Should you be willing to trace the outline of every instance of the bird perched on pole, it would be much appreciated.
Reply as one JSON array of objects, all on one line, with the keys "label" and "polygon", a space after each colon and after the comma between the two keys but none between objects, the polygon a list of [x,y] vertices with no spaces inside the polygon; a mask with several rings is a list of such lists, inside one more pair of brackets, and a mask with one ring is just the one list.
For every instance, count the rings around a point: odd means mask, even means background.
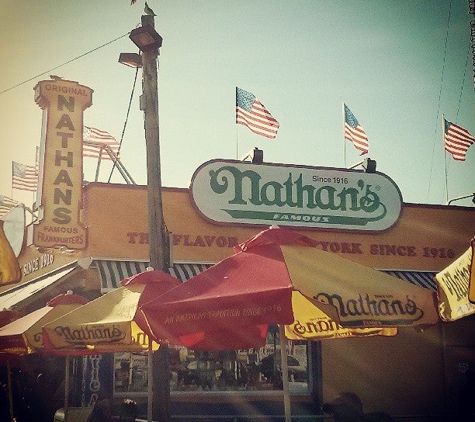
[{"label": "bird perched on pole", "polygon": [[144,12],[148,15],[155,16],[156,16],[156,15],[152,9],[148,6],[147,2],[145,2]]}]

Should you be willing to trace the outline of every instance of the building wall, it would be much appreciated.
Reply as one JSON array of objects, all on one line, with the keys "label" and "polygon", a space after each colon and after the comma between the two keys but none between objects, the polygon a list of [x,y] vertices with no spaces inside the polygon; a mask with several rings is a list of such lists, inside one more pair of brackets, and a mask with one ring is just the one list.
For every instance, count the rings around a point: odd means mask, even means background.
[{"label": "building wall", "polygon": [[[454,393],[448,392],[454,366],[460,365],[460,354],[467,348],[469,356],[473,351],[470,340],[460,334],[458,323],[433,326],[422,333],[411,328],[401,329],[396,337],[357,338],[321,341],[323,400],[329,400],[342,391],[354,391],[362,398],[366,411],[385,411],[395,415],[424,415],[429,420],[440,420],[445,413],[454,411]],[[301,230],[305,234],[320,241],[319,247],[375,268],[426,271],[440,271],[465,252],[474,233],[475,213],[473,208],[404,204],[400,219],[393,227],[383,232],[373,233],[343,231]],[[143,187],[93,184],[85,189],[86,219],[89,232],[88,255],[119,259],[148,259],[146,191]],[[194,208],[187,189],[168,189],[163,190],[164,216],[168,229],[173,233],[173,260],[188,262],[216,262],[232,254],[232,246],[258,233],[263,227],[212,224],[201,217]],[[474,324],[471,320],[463,330],[473,330]],[[451,340],[448,348],[443,347],[448,336]],[[446,359],[446,353],[450,354],[450,363]]]},{"label": "building wall", "polygon": [[[436,326],[418,334],[412,329],[401,329],[396,337],[357,338],[321,341],[323,399],[328,400],[343,391],[353,391],[360,395],[367,411],[382,410],[398,415],[440,415],[453,410],[463,378],[463,369],[467,363],[475,368],[473,334],[464,336],[465,332],[473,333],[475,324],[470,320]],[[474,233],[475,213],[474,208],[404,204],[400,219],[394,226],[384,232],[374,233],[344,231],[302,230],[299,231],[319,241],[319,247],[374,268],[425,271],[440,271],[465,252]],[[19,259],[22,266],[49,253],[55,254],[54,262],[38,270],[37,274],[45,274],[61,264],[86,257],[99,259],[147,261],[149,256],[146,186],[137,186],[91,183],[83,191],[83,223],[87,229],[88,240],[86,249],[74,252],[61,250],[38,251],[34,246],[26,247]],[[173,258],[176,262],[194,262],[209,263],[218,262],[233,253],[232,246],[253,236],[265,227],[259,226],[218,225],[205,220],[194,208],[187,189],[163,188],[164,221],[171,233]],[[89,278],[87,285],[93,289],[94,281]],[[37,275],[30,273],[24,276],[25,280]]]},{"label": "building wall", "polygon": [[342,341],[322,341],[323,383],[324,400],[330,400],[343,391],[356,392],[362,400],[366,411],[386,411],[393,415],[440,415],[445,413],[445,387],[441,330],[441,326],[433,326],[420,334],[411,328],[398,329],[398,336],[392,337],[355,338]]},{"label": "building wall", "polygon": [[[345,257],[375,268],[435,271],[443,269],[466,250],[474,233],[475,213],[473,208],[404,204],[401,217],[393,227],[383,232],[300,230],[304,234],[320,241],[319,248],[341,254]],[[146,186],[115,185],[94,183],[84,189],[85,214],[85,224],[88,228],[88,248],[83,253],[88,256],[132,260],[147,260],[149,251],[148,241],[147,198]],[[217,262],[232,254],[232,247],[235,242],[242,242],[267,227],[261,226],[218,225],[205,220],[194,208],[187,189],[163,188],[164,219],[168,229],[172,234],[173,259],[178,262]]]}]

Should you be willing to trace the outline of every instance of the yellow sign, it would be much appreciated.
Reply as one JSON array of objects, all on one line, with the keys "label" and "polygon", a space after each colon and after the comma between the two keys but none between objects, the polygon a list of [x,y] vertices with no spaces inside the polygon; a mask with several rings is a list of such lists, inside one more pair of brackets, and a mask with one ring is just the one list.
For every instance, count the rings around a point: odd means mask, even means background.
[{"label": "yellow sign", "polygon": [[470,269],[472,262],[472,245],[465,253],[450,265],[436,275],[439,299],[439,312],[442,319],[446,321],[453,321],[471,314],[475,313],[475,304],[470,303],[468,294],[470,275]]},{"label": "yellow sign", "polygon": [[19,263],[9,242],[5,235],[3,227],[4,225],[4,221],[0,219],[0,285],[18,282],[21,278],[21,273]]},{"label": "yellow sign", "polygon": [[92,104],[92,94],[93,90],[74,81],[56,79],[39,82],[35,88],[35,101],[44,111],[44,124],[45,130],[42,141],[42,157],[40,173],[41,177],[39,197],[42,216],[39,223],[34,226],[34,244],[39,247],[48,247],[63,246],[69,249],[85,249],[87,244],[87,232],[80,220],[83,174],[82,163],[83,127],[83,111]]},{"label": "yellow sign", "polygon": [[469,298],[470,302],[475,303],[475,252],[474,254],[475,247],[475,238],[471,240],[472,258],[470,266],[470,270],[469,291]]}]

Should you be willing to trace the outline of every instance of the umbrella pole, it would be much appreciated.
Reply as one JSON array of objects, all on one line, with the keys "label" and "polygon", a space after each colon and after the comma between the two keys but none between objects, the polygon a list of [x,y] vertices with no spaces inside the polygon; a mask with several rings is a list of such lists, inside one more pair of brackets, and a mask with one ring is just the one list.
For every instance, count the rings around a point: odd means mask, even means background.
[{"label": "umbrella pole", "polygon": [[147,389],[148,392],[147,397],[147,421],[152,422],[152,410],[153,388],[153,363],[152,338],[148,335],[148,346],[147,357],[148,355],[147,363],[148,373],[147,380],[148,378]]},{"label": "umbrella pole", "polygon": [[70,380],[69,373],[70,359],[70,355],[66,356],[65,365],[65,381],[64,402],[64,422],[68,422],[68,418],[69,396],[69,388]]},{"label": "umbrella pole", "polygon": [[279,336],[281,356],[282,379],[283,387],[284,408],[285,414],[285,422],[291,422],[291,406],[290,399],[289,382],[288,373],[287,350],[287,340],[285,336],[285,329],[283,324],[279,324]]},{"label": "umbrella pole", "polygon": [[13,422],[15,421],[14,415],[13,402],[12,381],[11,372],[11,366],[10,359],[7,359],[7,374],[8,394],[9,403],[10,417],[10,421]]}]

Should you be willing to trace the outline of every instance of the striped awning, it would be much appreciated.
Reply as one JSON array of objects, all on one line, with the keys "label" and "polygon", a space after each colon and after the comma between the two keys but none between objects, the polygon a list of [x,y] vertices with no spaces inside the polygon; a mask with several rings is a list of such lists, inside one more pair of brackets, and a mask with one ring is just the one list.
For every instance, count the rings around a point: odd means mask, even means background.
[{"label": "striped awning", "polygon": [[[149,265],[149,262],[129,261],[96,260],[95,263],[96,263],[100,274],[101,282],[101,290],[103,293],[120,287],[121,280],[131,276],[145,271]],[[212,264],[180,263],[174,263],[168,272],[169,274],[183,282],[209,268]]]},{"label": "striped awning", "polygon": [[[149,266],[149,262],[129,261],[96,260],[100,275],[101,281],[101,291],[106,292],[120,287],[120,281],[126,278],[144,271]],[[390,275],[411,283],[415,285],[436,291],[435,276],[435,272],[400,271],[392,270],[380,270],[383,272]],[[169,269],[168,273],[183,282],[209,268],[213,264],[193,263],[176,263]]]},{"label": "striped awning", "polygon": [[384,270],[382,272],[398,278],[411,283],[418,286],[426,288],[433,291],[437,290],[435,279],[436,272],[428,272],[406,271]]}]

